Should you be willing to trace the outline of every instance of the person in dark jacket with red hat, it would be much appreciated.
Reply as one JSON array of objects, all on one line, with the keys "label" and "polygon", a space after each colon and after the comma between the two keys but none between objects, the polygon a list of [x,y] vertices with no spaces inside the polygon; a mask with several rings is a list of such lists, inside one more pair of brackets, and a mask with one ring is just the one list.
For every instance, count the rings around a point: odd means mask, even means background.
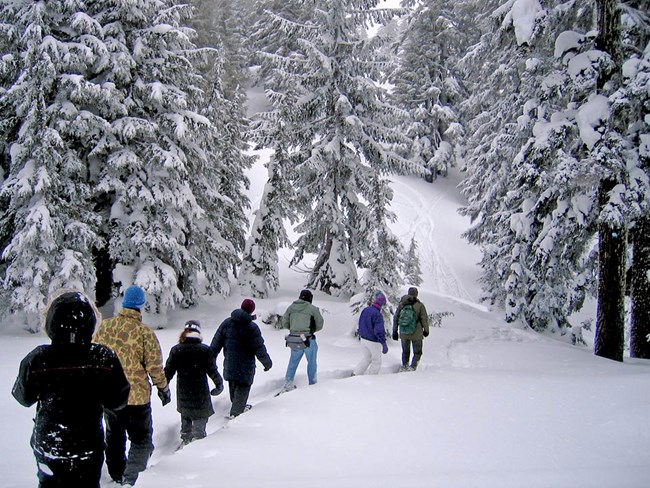
[{"label": "person in dark jacket with red hat", "polygon": [[[215,359],[209,347],[203,343],[200,323],[195,320],[190,320],[185,324],[184,329],[179,338],[179,343],[172,347],[164,369],[168,382],[177,374],[176,396],[177,400],[177,409],[181,416],[181,440],[183,445],[206,436],[206,427],[209,417],[214,414],[211,397],[219,395],[223,390],[223,380],[217,369]],[[215,387],[210,391],[207,380],[208,376],[214,383]]]},{"label": "person in dark jacket with red hat", "polygon": [[229,317],[218,328],[213,338],[210,346],[215,358],[223,349],[224,355],[223,377],[228,383],[231,402],[230,418],[234,418],[252,407],[247,403],[255,373],[255,357],[259,360],[267,372],[272,366],[272,361],[266,349],[260,329],[254,321],[257,317],[253,314],[256,306],[252,299],[244,299],[240,308],[233,311]]},{"label": "person in dark jacket with red hat", "polygon": [[109,347],[90,342],[97,322],[101,319],[100,314],[85,294],[74,290],[62,290],[54,294],[44,313],[44,328],[52,344],[38,346],[22,360],[12,394],[19,403],[27,407],[37,403],[31,444],[37,463],[39,484],[40,488],[57,487],[70,487],[99,488],[105,448],[102,418],[104,408],[121,409],[127,404],[130,387],[118,357]]}]

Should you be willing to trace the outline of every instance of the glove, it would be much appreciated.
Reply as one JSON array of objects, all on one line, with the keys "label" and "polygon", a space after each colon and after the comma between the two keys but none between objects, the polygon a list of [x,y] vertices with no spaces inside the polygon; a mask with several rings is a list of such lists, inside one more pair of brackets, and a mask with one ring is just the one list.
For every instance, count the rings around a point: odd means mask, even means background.
[{"label": "glove", "polygon": [[428,330],[424,330],[423,332],[423,336],[426,337],[428,337],[429,333],[429,331]]},{"label": "glove", "polygon": [[385,354],[388,352],[388,348],[387,344],[384,343],[382,346],[382,353]]},{"label": "glove", "polygon": [[396,332],[395,331],[392,335],[392,339],[396,341],[399,339],[398,333]]},{"label": "glove", "polygon": [[211,390],[210,393],[211,396],[217,396],[223,392],[224,388],[223,383],[221,383]]},{"label": "glove", "polygon": [[160,388],[159,387],[157,393],[160,399],[163,406],[164,406],[171,402],[171,393],[168,386],[162,389]]},{"label": "glove", "polygon": [[273,365],[267,365],[269,366],[265,366],[264,369],[265,372],[270,370],[272,366]]}]

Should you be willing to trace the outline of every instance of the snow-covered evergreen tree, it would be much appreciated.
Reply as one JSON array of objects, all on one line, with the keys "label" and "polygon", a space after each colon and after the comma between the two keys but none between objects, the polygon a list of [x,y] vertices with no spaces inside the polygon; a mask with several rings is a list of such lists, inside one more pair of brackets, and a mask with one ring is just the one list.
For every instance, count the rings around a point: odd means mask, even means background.
[{"label": "snow-covered evergreen tree", "polygon": [[[565,330],[570,314],[580,309],[587,294],[594,293],[597,252],[592,246],[595,234],[620,236],[616,240],[625,241],[624,229],[633,213],[629,171],[638,166],[638,158],[630,157],[630,143],[615,115],[630,110],[617,110],[616,82],[600,85],[603,79],[610,79],[615,66],[608,54],[594,46],[593,5],[581,2],[550,2],[537,8],[539,23],[518,22],[518,7],[532,3],[514,1],[501,10],[502,27],[511,25],[519,45],[524,33],[528,33],[529,47],[519,48],[520,65],[526,67],[517,78],[516,107],[524,107],[516,121],[497,126],[497,132],[487,136],[498,144],[483,145],[484,152],[500,150],[503,164],[476,164],[481,158],[470,159],[471,174],[465,183],[470,205],[464,210],[478,222],[468,233],[469,238],[482,246],[485,289],[492,300],[505,305],[508,320],[520,319],[536,329]],[[603,193],[602,182],[611,177],[617,182]],[[609,221],[618,231],[606,232],[598,227]],[[518,154],[506,153],[515,147],[520,147]],[[508,65],[501,63],[501,72]],[[500,120],[493,111],[494,120]]]},{"label": "snow-covered evergreen tree", "polygon": [[25,312],[28,328],[38,330],[37,315],[51,292],[62,287],[79,288],[93,295],[95,278],[92,250],[101,243],[96,229],[98,223],[90,202],[89,170],[86,159],[94,139],[104,137],[107,125],[94,105],[112,96],[112,88],[90,83],[86,77],[97,64],[101,64],[105,50],[100,26],[86,13],[84,1],[18,2],[2,2],[3,20],[3,36],[11,41],[11,52],[3,56],[0,62],[4,86],[0,94],[3,164],[6,174],[0,189],[3,281],[2,286],[2,303],[12,312]]},{"label": "snow-covered evergreen tree", "polygon": [[[218,49],[221,59],[221,67],[219,83],[226,99],[235,100],[232,95],[241,97],[240,92],[245,83],[247,70],[246,69],[249,63],[245,40],[246,31],[249,27],[247,23],[249,16],[248,7],[240,0],[190,0],[190,4],[194,7],[194,14],[189,21],[189,25],[195,29],[197,33],[195,43],[199,46],[205,46]],[[209,78],[216,73],[207,72],[203,74]]]},{"label": "snow-covered evergreen tree", "polygon": [[[269,62],[268,55],[287,56],[300,50],[298,40],[300,36],[296,35],[295,24],[306,22],[313,17],[313,11],[317,2],[304,2],[300,0],[261,0],[256,2],[257,8],[252,14],[253,24],[250,29],[250,34],[247,38],[246,43],[251,53],[253,64],[260,66],[257,83],[264,85],[273,68],[273,64]],[[277,21],[273,19],[282,19],[285,21]]]},{"label": "snow-covered evergreen tree", "polygon": [[281,247],[291,245],[285,227],[284,219],[295,220],[292,180],[286,172],[291,170],[291,158],[287,151],[281,146],[276,146],[267,166],[268,179],[264,189],[259,208],[255,212],[255,216],[250,235],[246,244],[239,277],[239,282],[242,295],[263,298],[268,297],[270,291],[276,291],[279,286],[278,252]]},{"label": "snow-covered evergreen tree", "polygon": [[399,66],[390,79],[394,84],[393,95],[398,105],[408,111],[408,116],[402,130],[409,138],[408,146],[404,150],[405,156],[414,160],[428,182],[440,175],[446,175],[449,168],[456,165],[457,147],[463,132],[455,106],[459,103],[462,93],[461,85],[454,73],[454,65],[462,50],[460,43],[464,38],[458,30],[458,24],[452,9],[455,2],[429,0],[422,3],[416,10],[404,31],[399,54]]},{"label": "snow-covered evergreen tree", "polygon": [[[522,79],[527,76],[526,63],[534,31],[517,32],[511,13],[513,1],[493,11],[494,5],[477,4],[475,12],[483,12],[483,16],[491,21],[483,27],[487,30],[460,63],[471,97],[462,105],[467,129],[466,177],[462,184],[462,189],[468,200],[468,205],[461,211],[472,218],[472,225],[465,235],[471,242],[480,246],[483,255],[481,263],[483,287],[490,301],[508,307],[515,312],[506,312],[512,320],[518,316],[519,304],[510,297],[513,283],[508,276],[523,276],[527,267],[516,264],[521,262],[516,234],[511,230],[509,208],[505,200],[513,189],[513,163],[518,150],[530,137],[530,127],[524,131],[519,125],[521,109],[533,95],[534,84],[524,85]],[[526,289],[522,284],[518,289]]]},{"label": "snow-covered evergreen tree", "polygon": [[[169,1],[146,1],[135,3],[110,0],[102,3],[102,10],[98,17],[105,30],[106,42],[110,47],[110,58],[103,76],[115,85],[122,97],[124,110],[111,121],[116,140],[115,144],[107,144],[101,154],[106,160],[99,172],[96,198],[106,213],[108,250],[114,265],[113,280],[124,287],[132,283],[140,284],[151,297],[152,312],[163,312],[179,303],[193,303],[196,299],[197,274],[205,270],[201,260],[207,256],[209,249],[225,249],[223,241],[231,237],[205,228],[214,225],[215,209],[206,205],[206,198],[214,192],[215,170],[209,165],[219,165],[220,161],[212,159],[215,134],[209,118],[212,105],[206,99],[206,82],[197,69],[204,60],[204,51],[197,50],[190,38],[193,31],[182,26],[191,7],[175,5]],[[210,269],[210,286],[219,288],[227,278],[222,275],[217,278]],[[195,242],[205,237],[211,242]],[[220,174],[221,180],[231,175]],[[228,194],[219,187],[219,194]],[[205,264],[214,265],[213,258]]]},{"label": "snow-covered evergreen tree", "polygon": [[368,248],[373,250],[362,259],[361,264],[366,270],[364,278],[359,282],[368,297],[376,290],[382,290],[387,297],[397,299],[399,291],[403,284],[404,258],[405,250],[398,238],[394,235],[388,226],[389,222],[394,222],[396,218],[394,214],[388,210],[389,204],[392,199],[392,189],[376,174],[373,183],[375,189],[368,204],[368,219],[362,218],[363,226],[357,230],[371,242]]},{"label": "snow-covered evergreen tree", "polygon": [[[226,295],[231,291],[231,279],[240,263],[240,257],[243,251],[248,224],[245,211],[250,205],[244,190],[250,184],[244,173],[252,165],[253,157],[246,154],[246,143],[243,139],[246,133],[246,120],[243,116],[243,103],[237,93],[232,100],[225,97],[221,78],[223,60],[219,51],[215,64],[215,74],[207,80],[206,93],[212,93],[205,100],[205,106],[199,112],[211,122],[197,127],[193,135],[201,147],[188,162],[188,167],[193,177],[188,180],[202,216],[190,223],[189,250],[194,259],[199,260],[201,273],[205,278],[205,289],[208,294],[218,293]],[[195,304],[198,298],[196,285],[186,289],[193,292],[194,296],[185,296],[185,305]],[[198,274],[188,276],[194,283],[198,278]]]},{"label": "snow-covered evergreen tree", "polygon": [[[290,74],[281,69],[274,69],[274,64],[279,58],[274,54],[260,50],[258,57],[262,63],[261,70],[267,72],[268,97],[276,108],[272,111],[256,114],[253,129],[251,133],[259,148],[269,148],[273,151],[267,164],[268,179],[265,186],[246,247],[240,272],[239,281],[242,294],[257,297],[264,297],[279,287],[278,260],[278,252],[281,247],[291,245],[285,227],[285,220],[295,223],[297,219],[298,205],[294,185],[296,177],[295,167],[301,162],[300,147],[306,147],[308,139],[298,142],[300,134],[293,131],[298,124],[293,109],[294,102],[302,95],[301,87],[295,85]],[[269,11],[266,16],[273,16]]]},{"label": "snow-covered evergreen tree", "polygon": [[417,243],[414,236],[412,237],[408,249],[404,258],[404,279],[405,283],[411,286],[420,286],[422,282],[422,272],[420,266],[420,261]]},{"label": "snow-covered evergreen tree", "polygon": [[201,261],[210,277],[208,281],[208,292],[227,292],[230,287],[228,283],[229,271],[236,274],[244,247],[248,223],[244,212],[249,206],[249,201],[243,190],[248,188],[249,182],[244,172],[251,167],[254,158],[247,154],[248,120],[245,115],[246,110],[244,88],[246,76],[247,57],[242,33],[248,15],[246,6],[241,2],[222,0],[216,2],[201,0],[191,0],[196,12],[190,22],[197,32],[197,44],[214,48],[209,57],[215,69],[204,73],[207,85],[206,92],[211,94],[206,101],[208,107],[202,112],[213,122],[211,140],[206,145],[211,166],[196,173],[208,176],[195,191],[200,207],[210,211],[206,223],[210,221],[220,237],[211,239],[215,242],[220,242],[218,252],[206,250]]},{"label": "snow-covered evergreen tree", "polygon": [[[319,3],[311,19],[299,24],[277,15],[274,19],[278,30],[294,38],[299,48],[297,52],[273,55],[276,70],[284,72],[283,78],[299,88],[298,97],[283,97],[280,89],[275,97],[277,110],[290,106],[294,115],[289,124],[287,133],[294,134],[288,144],[304,144],[296,149],[304,158],[297,167],[297,201],[305,220],[295,229],[302,234],[295,244],[296,250],[292,263],[300,262],[308,252],[316,255],[307,286],[336,295],[355,293],[357,287],[357,266],[371,255],[380,253],[364,233],[370,212],[365,202],[372,200],[374,193],[388,184],[385,180],[377,180],[377,174],[411,170],[409,163],[387,150],[387,145],[399,141],[399,135],[390,129],[394,126],[396,111],[385,101],[385,95],[377,84],[382,66],[372,41],[366,40],[359,30],[375,22],[382,23],[395,13],[391,10],[375,9],[379,2],[332,0]],[[380,228],[385,222],[375,222]]]}]

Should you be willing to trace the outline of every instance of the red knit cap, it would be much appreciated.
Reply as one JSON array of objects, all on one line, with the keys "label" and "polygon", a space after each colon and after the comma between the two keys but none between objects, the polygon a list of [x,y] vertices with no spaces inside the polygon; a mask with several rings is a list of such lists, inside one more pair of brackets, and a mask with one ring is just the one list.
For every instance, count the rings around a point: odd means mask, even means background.
[{"label": "red knit cap", "polygon": [[244,299],[242,303],[240,308],[248,313],[252,315],[255,309],[255,303],[253,300],[249,299]]}]

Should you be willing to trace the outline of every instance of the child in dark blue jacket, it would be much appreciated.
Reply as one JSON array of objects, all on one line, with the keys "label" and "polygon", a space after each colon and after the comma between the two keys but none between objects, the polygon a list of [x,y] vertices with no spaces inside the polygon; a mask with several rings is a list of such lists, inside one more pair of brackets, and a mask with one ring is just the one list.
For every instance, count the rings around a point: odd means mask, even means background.
[{"label": "child in dark blue jacket", "polygon": [[[206,436],[206,427],[209,417],[214,414],[211,395],[215,396],[223,392],[223,380],[217,369],[215,359],[209,347],[202,342],[201,328],[199,322],[195,320],[189,320],[179,338],[179,344],[172,347],[164,369],[168,382],[177,374],[176,387],[177,409],[181,416],[181,440],[183,445]],[[207,380],[208,376],[214,383],[216,387],[210,391]]]}]

